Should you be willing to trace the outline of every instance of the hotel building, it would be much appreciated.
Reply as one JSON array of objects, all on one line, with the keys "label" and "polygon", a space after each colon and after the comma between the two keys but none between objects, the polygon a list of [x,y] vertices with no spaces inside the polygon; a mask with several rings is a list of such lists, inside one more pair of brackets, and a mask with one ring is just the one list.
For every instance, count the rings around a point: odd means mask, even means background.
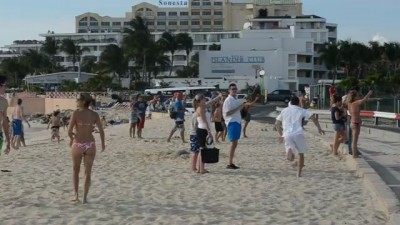
[{"label": "hotel building", "polygon": [[[317,16],[308,16],[302,15],[302,4],[300,0],[238,0],[234,1],[204,0],[187,2],[187,6],[171,7],[156,6],[148,3],[142,3],[132,6],[131,12],[127,12],[125,17],[115,17],[101,16],[95,13],[85,13],[75,17],[76,33],[55,33],[40,34],[41,37],[51,37],[57,40],[68,39],[76,40],[80,46],[89,48],[91,52],[85,52],[82,57],[96,57],[97,61],[107,45],[112,44],[121,45],[123,38],[122,30],[129,27],[129,21],[137,16],[143,16],[156,42],[164,31],[177,32],[188,32],[193,39],[194,43],[192,54],[201,50],[200,65],[200,78],[207,80],[207,85],[217,84],[228,79],[246,80],[251,83],[257,82],[254,68],[262,68],[267,69],[271,79],[276,80],[278,86],[284,88],[297,89],[307,83],[314,83],[318,79],[326,79],[328,71],[320,59],[318,51],[325,42],[335,42],[337,38],[337,28],[336,24],[327,23],[325,19]],[[243,57],[251,57],[255,52],[264,58],[265,63],[257,62],[249,66],[221,63],[212,63],[211,57],[228,57],[242,54]],[[176,51],[174,57],[173,71],[181,69],[187,64],[185,51]],[[72,59],[61,51],[57,58],[60,64],[66,67],[72,67]],[[15,43],[6,47],[18,55],[25,44]],[[221,44],[221,51],[203,51],[213,44]],[[220,67],[234,66],[224,71]],[[42,44],[35,44],[38,46],[29,46],[35,49]],[[168,71],[158,75],[167,75]],[[247,78],[239,79],[238,77],[248,76]]]}]

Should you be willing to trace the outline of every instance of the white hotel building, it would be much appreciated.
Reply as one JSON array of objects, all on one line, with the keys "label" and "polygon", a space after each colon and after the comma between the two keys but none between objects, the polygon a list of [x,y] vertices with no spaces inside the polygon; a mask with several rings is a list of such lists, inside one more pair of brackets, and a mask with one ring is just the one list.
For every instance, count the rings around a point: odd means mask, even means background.
[{"label": "white hotel building", "polygon": [[[336,41],[337,35],[337,25],[327,23],[325,19],[315,16],[302,16],[302,4],[300,0],[242,0],[230,1],[210,0],[193,0],[188,2],[188,6],[165,8],[146,3],[142,3],[132,6],[131,12],[126,13],[125,17],[115,17],[101,16],[95,13],[85,13],[76,17],[76,33],[54,33],[40,34],[41,38],[51,37],[57,40],[68,39],[76,40],[80,46],[89,48],[91,52],[85,52],[82,57],[95,56],[97,60],[107,45],[112,44],[121,45],[123,38],[122,29],[128,26],[128,22],[138,14],[145,18],[155,40],[159,39],[163,31],[177,32],[188,32],[194,40],[193,53],[201,50],[200,67],[200,78],[208,85],[223,84],[221,87],[233,80],[240,82],[246,81],[250,84],[259,81],[255,77],[255,69],[258,65],[267,70],[268,79],[276,80],[277,87],[296,89],[304,83],[315,83],[316,79],[326,78],[327,71],[319,58],[318,50],[324,42]],[[256,53],[264,57],[265,62],[239,65],[224,63],[211,63],[211,57],[228,57],[235,55],[246,57]],[[0,54],[6,57],[16,55],[27,49],[40,49],[41,43],[27,45],[21,41],[16,41],[11,45],[5,47],[13,54]],[[186,66],[186,53],[182,51],[175,52],[173,70],[175,71]],[[61,66],[72,67],[72,59],[61,51],[57,58]],[[213,44],[221,44],[223,51],[203,51]],[[173,81],[171,85],[187,85],[187,82]],[[218,67],[227,67],[228,73]],[[263,14],[258,10],[266,9]],[[195,79],[192,84],[199,84]],[[167,72],[159,75],[167,75]]]}]

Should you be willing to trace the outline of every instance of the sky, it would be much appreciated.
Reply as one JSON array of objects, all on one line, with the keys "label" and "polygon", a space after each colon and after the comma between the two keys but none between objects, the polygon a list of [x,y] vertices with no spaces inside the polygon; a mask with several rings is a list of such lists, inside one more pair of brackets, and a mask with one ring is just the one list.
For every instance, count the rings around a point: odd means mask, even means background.
[{"label": "sky", "polygon": [[[15,40],[40,40],[39,34],[45,33],[49,30],[59,33],[71,33],[75,32],[75,16],[88,12],[95,12],[100,14],[101,16],[124,17],[126,12],[131,11],[131,6],[143,1],[140,0],[34,0],[0,0],[0,47],[10,44]],[[326,18],[328,23],[334,23],[338,24],[338,39],[350,39],[355,41],[366,42],[373,40],[382,41],[400,41],[400,0],[382,0],[378,1],[372,0],[303,0],[303,14],[313,14]],[[155,3],[155,0],[149,0],[146,2]]]}]

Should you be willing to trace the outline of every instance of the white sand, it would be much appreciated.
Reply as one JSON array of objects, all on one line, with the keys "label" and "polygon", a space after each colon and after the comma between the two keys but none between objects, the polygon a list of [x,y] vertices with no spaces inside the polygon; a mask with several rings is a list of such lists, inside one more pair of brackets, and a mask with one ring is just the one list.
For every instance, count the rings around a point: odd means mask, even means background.
[{"label": "white sand", "polygon": [[[190,171],[190,162],[188,158],[176,157],[176,151],[188,149],[189,144],[181,144],[180,139],[174,138],[172,143],[166,143],[166,136],[174,122],[169,119],[146,121],[144,134],[145,140],[129,139],[127,124],[106,129],[107,148],[106,152],[98,154],[94,165],[92,184],[88,205],[70,203],[71,191],[71,162],[69,149],[65,140],[59,145],[47,141],[49,131],[41,131],[27,141],[29,147],[0,158],[0,169],[9,169],[10,173],[1,172],[0,207],[0,224],[187,224],[353,224],[368,224],[379,225],[385,223],[385,215],[374,205],[375,201],[362,185],[359,179],[343,163],[326,156],[326,149],[319,149],[322,144],[309,142],[310,150],[306,154],[306,166],[303,172],[304,177],[296,179],[296,171],[292,169],[284,159],[283,146],[277,144],[277,135],[270,126],[268,131],[260,131],[264,126],[253,121],[250,125],[249,138],[241,140],[236,157],[237,165],[242,168],[234,171],[225,169],[227,162],[227,144],[217,145],[221,150],[220,163],[206,166],[210,174],[200,175]],[[83,190],[82,178],[79,190]]]}]

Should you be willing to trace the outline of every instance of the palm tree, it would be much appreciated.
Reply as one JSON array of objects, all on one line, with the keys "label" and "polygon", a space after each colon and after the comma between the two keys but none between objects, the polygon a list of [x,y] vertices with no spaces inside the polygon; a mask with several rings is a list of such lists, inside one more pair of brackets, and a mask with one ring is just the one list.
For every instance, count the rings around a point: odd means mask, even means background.
[{"label": "palm tree", "polygon": [[339,46],[335,43],[329,42],[331,43],[326,43],[324,47],[319,50],[319,53],[321,53],[321,59],[325,64],[331,75],[332,73],[332,77],[333,83],[334,84],[337,77],[337,69],[340,58],[339,51]]},{"label": "palm tree", "polygon": [[108,45],[106,48],[102,53],[100,57],[99,66],[100,69],[102,73],[112,73],[112,77],[117,79],[120,84],[121,80],[121,75],[125,74],[127,72],[128,68],[128,61],[125,57],[123,50],[123,49],[116,45],[112,44]]},{"label": "palm tree", "polygon": [[[400,60],[400,44],[395,42],[390,42],[392,43],[385,43],[384,46],[384,50],[386,58],[390,63],[389,67],[392,69],[393,69],[393,74],[396,74],[397,69],[397,65]],[[389,68],[389,77],[391,73],[390,69]]]},{"label": "palm tree", "polygon": [[153,45],[154,47],[154,41],[142,17],[136,15],[135,19],[131,20],[130,23],[131,29],[125,29],[124,32],[126,35],[123,41],[123,46],[124,52],[127,58],[128,59],[134,61],[136,66],[142,68],[142,74],[143,78],[146,77],[146,56]]},{"label": "palm tree", "polygon": [[171,59],[169,76],[171,76],[172,71],[173,67],[175,51],[181,48],[181,47],[176,36],[168,32],[164,32],[161,37],[158,41],[158,43],[162,48],[164,52],[170,52],[171,56]]},{"label": "palm tree", "polygon": [[180,46],[180,48],[185,50],[186,54],[187,66],[189,66],[190,52],[192,51],[193,45],[193,40],[191,36],[187,33],[180,33],[178,34],[177,35],[177,40]]},{"label": "palm tree", "polygon": [[81,55],[86,51],[88,51],[90,50],[86,47],[82,48],[72,40],[70,39],[63,39],[61,45],[61,50],[65,52],[68,55],[72,57],[72,60],[74,71],[76,71],[76,69],[75,65],[78,59],[80,60]]},{"label": "palm tree", "polygon": [[155,78],[158,73],[167,69],[171,62],[169,57],[163,54],[163,51],[161,47],[154,42],[153,41],[153,46],[149,48],[148,54],[146,56],[146,62],[148,66],[148,81],[150,81],[151,77],[152,73],[154,78]]},{"label": "palm tree", "polygon": [[52,68],[53,70],[56,64],[55,57],[56,53],[57,55],[58,47],[59,49],[58,43],[55,39],[50,37],[46,37],[46,39],[43,45],[42,46],[41,50],[50,57],[52,65]]},{"label": "palm tree", "polygon": [[0,73],[7,75],[9,81],[14,84],[15,88],[19,85],[19,81],[25,77],[29,70],[24,63],[21,62],[20,57],[15,57],[11,58],[8,58],[4,59],[0,65]]}]

